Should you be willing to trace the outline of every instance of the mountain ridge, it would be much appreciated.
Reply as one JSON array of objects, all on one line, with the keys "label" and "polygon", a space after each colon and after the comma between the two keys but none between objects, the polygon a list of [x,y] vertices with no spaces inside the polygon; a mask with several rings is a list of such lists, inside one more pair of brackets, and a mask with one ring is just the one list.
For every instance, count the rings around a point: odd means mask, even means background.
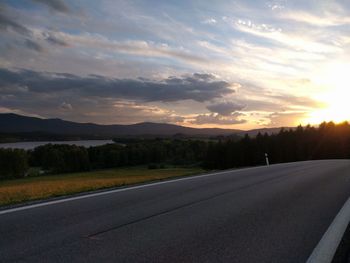
[{"label": "mountain ridge", "polygon": [[241,135],[248,134],[254,136],[261,130],[271,134],[270,130],[277,133],[281,128],[272,128],[256,129],[247,131],[236,129],[206,128],[195,128],[182,126],[173,124],[163,123],[144,122],[126,125],[120,124],[115,124],[105,125],[93,123],[82,123],[64,120],[58,118],[42,119],[42,118],[20,115],[13,113],[0,113],[0,133],[5,133],[9,134],[14,133],[30,133],[37,132],[61,135],[77,135],[109,137],[126,136],[140,136],[144,135],[163,136],[172,136],[181,134],[187,136],[216,136]]},{"label": "mountain ridge", "polygon": [[2,113],[0,116],[0,132],[5,133],[41,132],[56,133],[56,134],[85,135],[110,136],[145,135],[173,135],[177,134],[192,135],[230,135],[241,131],[242,130],[230,129],[208,128],[194,128],[181,126],[173,124],[161,123],[145,122],[127,125],[119,124],[104,125],[92,123],[81,123],[63,120],[58,118],[48,119],[43,119],[36,117],[32,117],[20,115],[13,113]]}]

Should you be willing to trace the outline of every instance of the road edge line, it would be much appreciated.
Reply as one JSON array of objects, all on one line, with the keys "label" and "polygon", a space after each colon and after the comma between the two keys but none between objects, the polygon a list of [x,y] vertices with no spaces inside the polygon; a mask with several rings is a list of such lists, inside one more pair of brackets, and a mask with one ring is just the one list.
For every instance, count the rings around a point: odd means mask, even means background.
[{"label": "road edge line", "polygon": [[306,262],[307,263],[331,263],[339,245],[348,226],[350,221],[350,199],[349,197],[330,225],[313,251]]},{"label": "road edge line", "polygon": [[52,201],[43,200],[43,202],[32,204],[25,204],[18,207],[1,209],[0,206],[0,216],[6,214],[29,209],[51,205],[77,200],[100,196],[109,194],[148,187],[181,181],[190,180],[216,175],[230,173],[235,173],[243,171],[253,170],[258,169],[265,169],[269,167],[273,167],[287,165],[292,165],[296,163],[304,163],[322,161],[329,161],[327,160],[306,160],[308,161],[294,162],[281,163],[273,164],[268,166],[264,165],[242,168],[234,169],[230,169],[222,171],[218,171],[214,172],[195,175],[181,177],[176,179],[169,178],[156,182],[145,182],[139,185],[133,185],[127,186],[120,188],[120,187],[112,189],[98,190],[98,192],[92,192],[82,193],[77,196],[69,196],[61,198],[57,200],[50,200]]},{"label": "road edge line", "polygon": [[268,166],[257,166],[253,167],[238,169],[232,169],[223,171],[219,171],[211,173],[207,173],[182,177],[174,179],[170,178],[156,182],[146,182],[140,185],[132,185],[120,188],[104,190],[96,192],[83,194],[76,196],[72,196],[56,200],[48,201],[44,201],[39,203],[20,206],[18,207],[0,210],[0,215],[2,215],[19,211],[40,207],[62,203],[99,196],[111,194],[118,192],[123,192],[125,191],[138,189],[175,182],[182,181],[197,179],[210,176],[230,173],[234,173],[242,171],[252,170],[264,168]]}]

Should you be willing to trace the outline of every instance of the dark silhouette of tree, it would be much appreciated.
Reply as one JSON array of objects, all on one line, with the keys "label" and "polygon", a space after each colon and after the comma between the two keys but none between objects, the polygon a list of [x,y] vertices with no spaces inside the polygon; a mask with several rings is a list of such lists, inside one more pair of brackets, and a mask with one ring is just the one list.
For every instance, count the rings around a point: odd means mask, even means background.
[{"label": "dark silhouette of tree", "polygon": [[264,164],[264,154],[268,152],[270,163],[292,162],[299,161],[321,159],[345,159],[350,158],[350,125],[346,122],[339,124],[335,124],[332,122],[324,122],[317,128],[308,125],[304,127],[299,126],[295,129],[281,129],[279,133],[270,135],[266,134],[263,135],[259,133],[255,138],[250,138],[247,134],[240,141],[222,140],[218,144],[209,146],[210,152],[208,152],[203,164],[205,168],[217,169],[259,165]]},{"label": "dark silhouette of tree", "polygon": [[17,149],[0,149],[0,179],[17,178],[25,176],[25,174],[28,168],[27,154],[26,151]]}]

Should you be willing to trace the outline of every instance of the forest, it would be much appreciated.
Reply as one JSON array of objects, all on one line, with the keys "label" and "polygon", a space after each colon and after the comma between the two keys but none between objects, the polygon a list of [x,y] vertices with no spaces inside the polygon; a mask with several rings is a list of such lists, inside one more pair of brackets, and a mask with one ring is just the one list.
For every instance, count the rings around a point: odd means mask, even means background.
[{"label": "forest", "polygon": [[28,167],[38,167],[46,174],[52,174],[74,172],[120,167],[147,165],[149,169],[161,168],[168,166],[200,166],[208,170],[265,165],[265,153],[267,153],[271,164],[287,162],[321,159],[350,159],[350,125],[346,122],[338,124],[331,122],[324,122],[316,128],[309,125],[304,127],[300,126],[294,129],[281,129],[279,133],[269,135],[260,133],[255,137],[250,137],[246,134],[243,138],[231,137],[221,137],[216,140],[188,139],[184,138],[178,139],[167,139],[163,138],[131,140],[124,144],[118,143],[86,148],[72,145],[58,145],[50,144],[38,147],[33,150],[26,151],[22,150],[0,149],[0,179],[18,178],[28,176]]}]

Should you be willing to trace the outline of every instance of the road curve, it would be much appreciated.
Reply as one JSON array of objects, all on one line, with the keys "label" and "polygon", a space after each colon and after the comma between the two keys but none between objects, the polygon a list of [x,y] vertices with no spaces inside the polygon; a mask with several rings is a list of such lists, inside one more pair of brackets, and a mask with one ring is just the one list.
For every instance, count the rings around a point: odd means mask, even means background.
[{"label": "road curve", "polygon": [[0,214],[0,262],[240,262],[279,262],[305,262],[339,211],[350,195],[350,160],[325,160],[283,164],[229,171],[213,175],[194,177],[141,187],[100,195]]}]

